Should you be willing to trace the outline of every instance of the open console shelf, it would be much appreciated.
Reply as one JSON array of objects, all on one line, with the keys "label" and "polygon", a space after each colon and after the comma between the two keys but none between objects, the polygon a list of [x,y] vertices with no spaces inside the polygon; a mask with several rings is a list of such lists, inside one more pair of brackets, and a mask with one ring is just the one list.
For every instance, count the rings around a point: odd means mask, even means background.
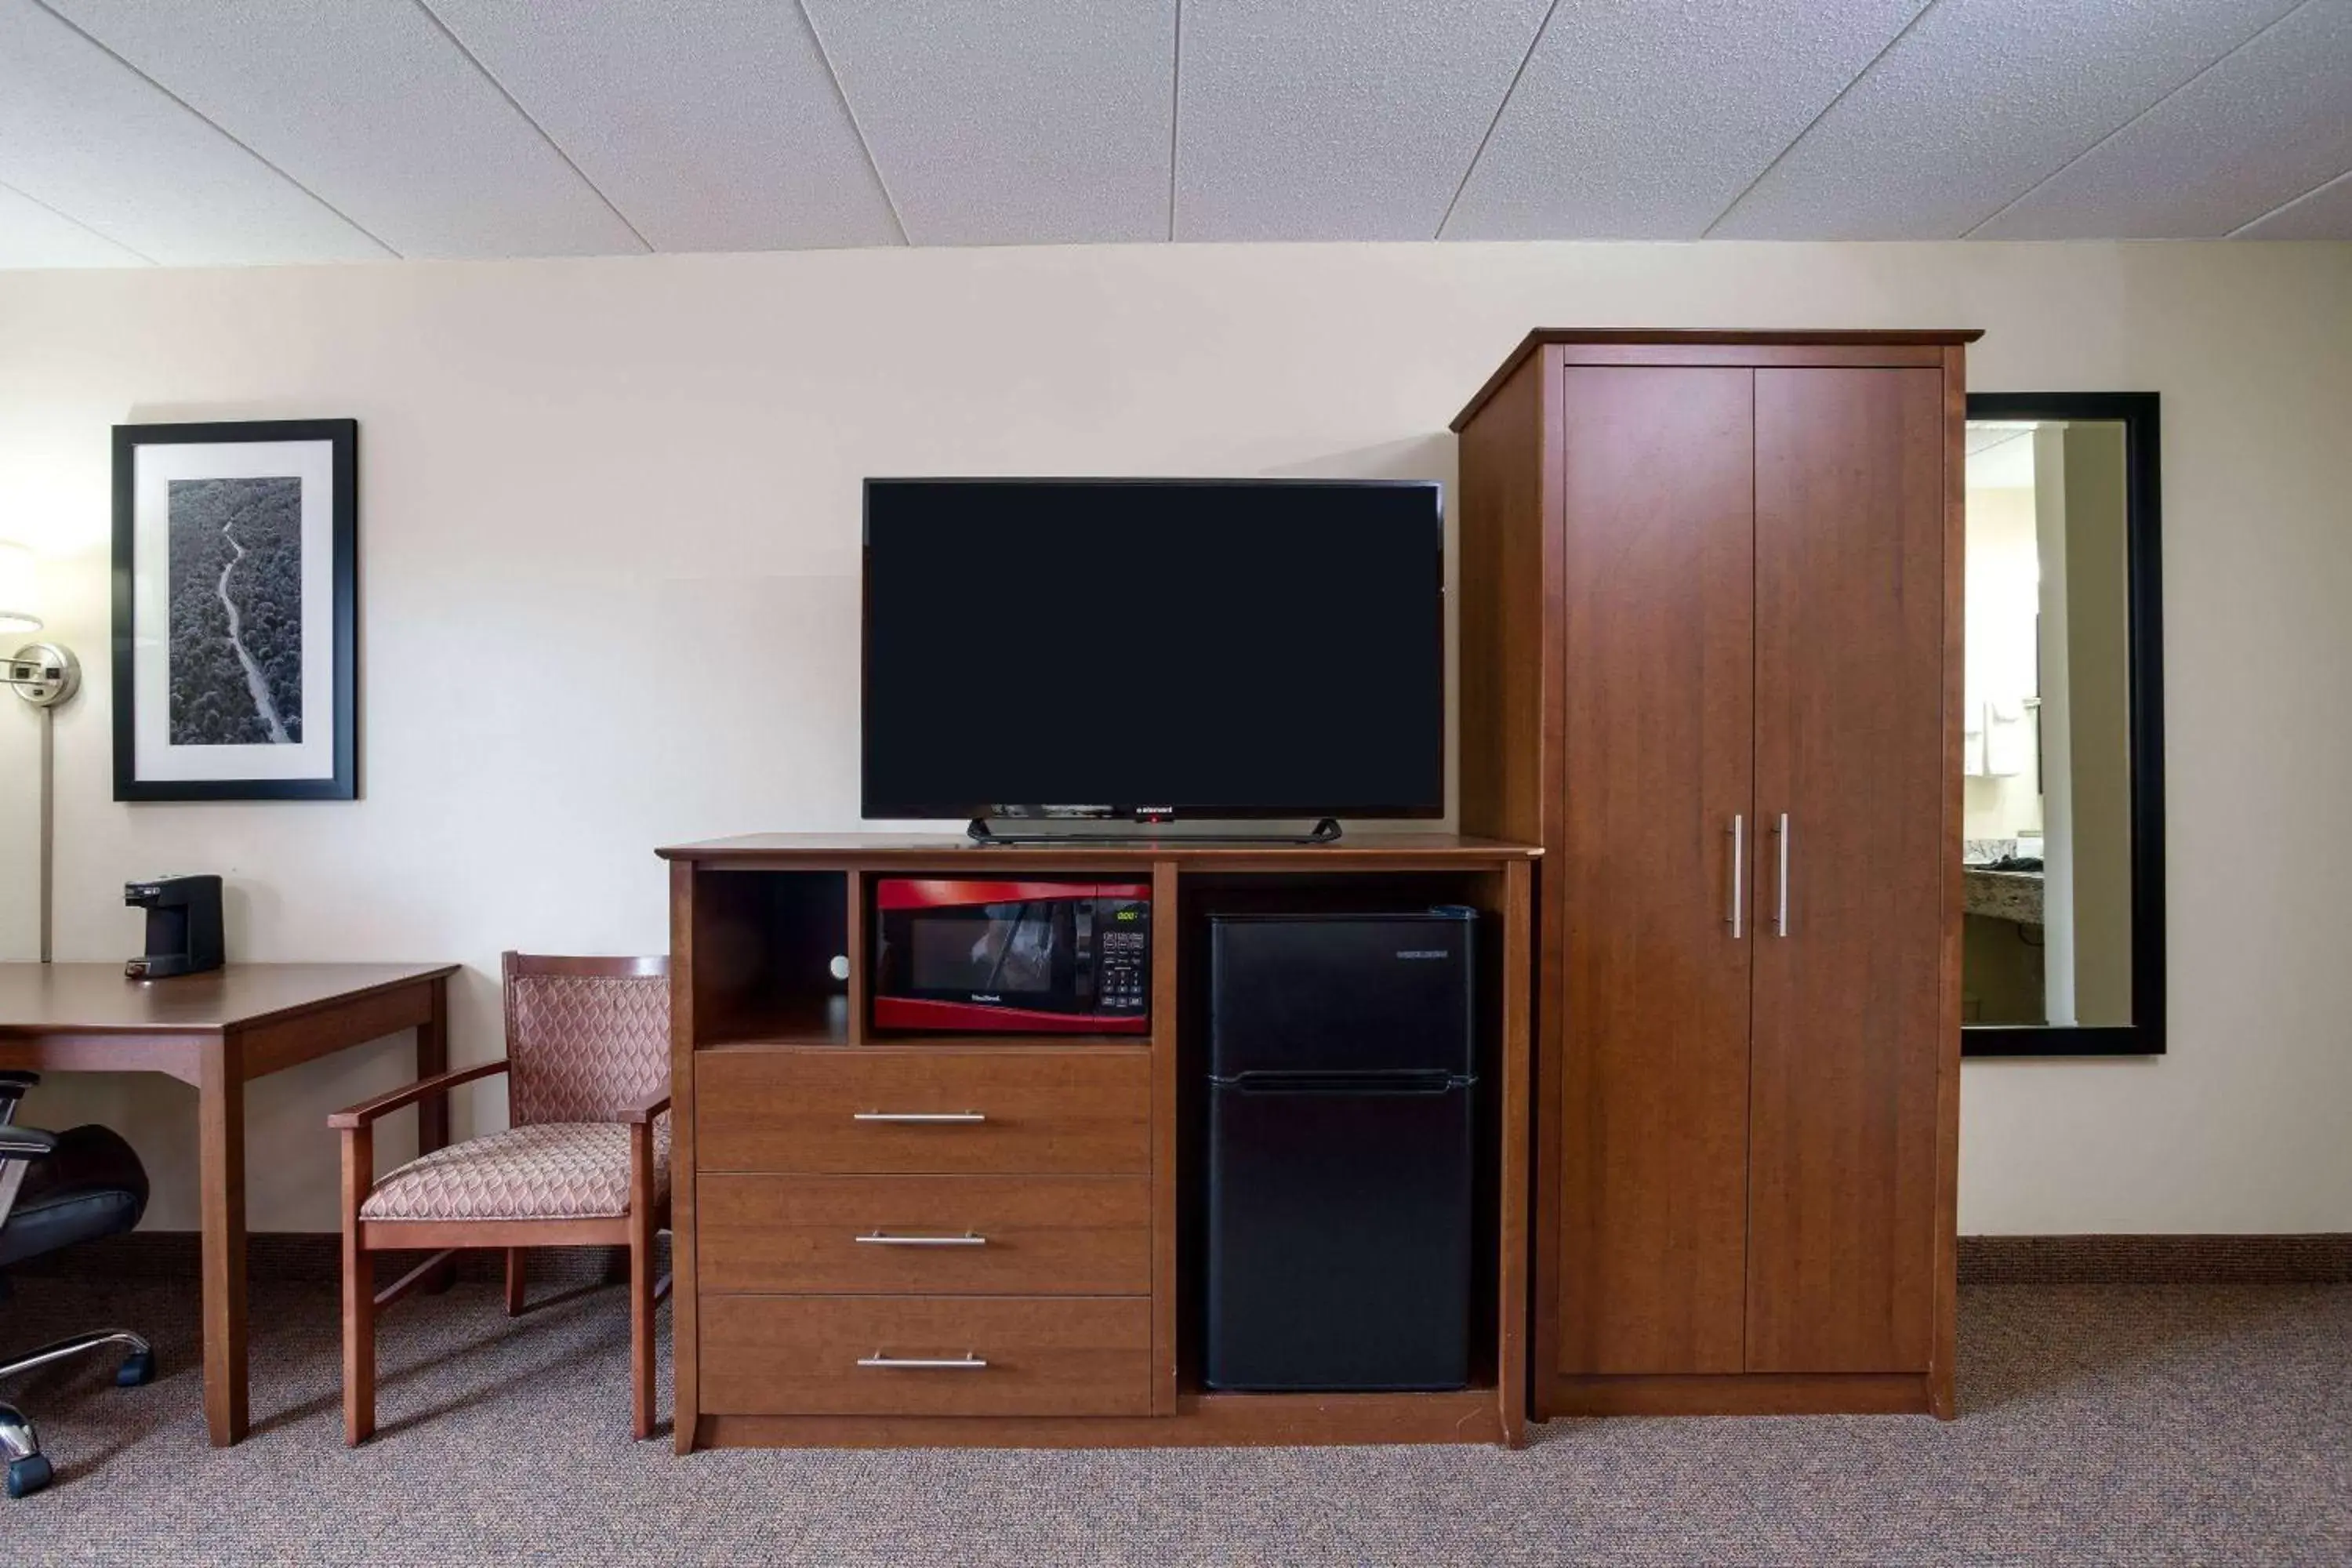
[{"label": "open console shelf", "polygon": [[[1077,1446],[1525,1440],[1530,847],[1451,836],[1412,833],[1296,847],[1153,843],[1011,847],[943,837],[762,836],[667,848],[672,890],[677,1446]],[[1438,1393],[1240,1394],[1202,1388],[1197,1205],[1209,912],[1407,910],[1462,904],[1481,910],[1480,1128],[1475,1212],[1471,1386]],[[1130,881],[1151,887],[1149,1033],[1004,1035],[877,1030],[872,1021],[873,882],[880,876]]]}]

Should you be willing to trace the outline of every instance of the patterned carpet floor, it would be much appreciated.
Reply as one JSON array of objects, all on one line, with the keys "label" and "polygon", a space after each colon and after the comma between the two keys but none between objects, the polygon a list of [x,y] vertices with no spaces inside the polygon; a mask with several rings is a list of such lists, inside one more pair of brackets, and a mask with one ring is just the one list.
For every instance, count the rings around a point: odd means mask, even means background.
[{"label": "patterned carpet floor", "polygon": [[100,1320],[136,1326],[156,1340],[164,1374],[147,1389],[115,1390],[107,1361],[16,1378],[4,1390],[36,1419],[59,1475],[49,1492],[0,1507],[0,1562],[22,1563],[2095,1563],[2352,1562],[2352,1287],[1972,1285],[1961,1296],[1961,1417],[1681,1419],[1555,1423],[1520,1454],[1485,1448],[704,1453],[680,1460],[664,1439],[635,1445],[626,1437],[625,1305],[620,1289],[575,1288],[511,1322],[482,1283],[403,1304],[383,1325],[380,1436],[355,1453],[340,1443],[336,1302],[325,1286],[257,1283],[252,1290],[255,1436],[221,1453],[203,1442],[193,1286],[30,1278],[0,1310],[0,1344],[18,1346]]}]

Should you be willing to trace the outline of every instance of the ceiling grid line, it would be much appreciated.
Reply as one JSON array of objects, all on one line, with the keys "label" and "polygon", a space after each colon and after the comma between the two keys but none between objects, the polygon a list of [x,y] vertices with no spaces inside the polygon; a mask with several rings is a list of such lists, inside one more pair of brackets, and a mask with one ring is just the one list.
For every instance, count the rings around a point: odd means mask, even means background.
[{"label": "ceiling grid line", "polygon": [[254,148],[68,16],[47,0],[33,0],[39,8],[206,126],[297,191],[394,259],[405,259],[404,253]]},{"label": "ceiling grid line", "polygon": [[2258,226],[2306,202],[2320,196],[2352,179],[2352,169],[2347,169],[2320,183],[2231,230],[2224,237],[2234,238],[2245,234]]},{"label": "ceiling grid line", "polygon": [[822,33],[803,0],[793,0],[793,5],[817,50],[869,168],[882,195],[901,244],[910,246],[914,244],[888,181],[883,173],[864,126],[850,98]]},{"label": "ceiling grid line", "polygon": [[2306,10],[2315,0],[2305,0],[2219,56],[2031,185],[2017,194],[1958,237],[1969,239],[2084,159],[2115,140],[2236,55]]},{"label": "ceiling grid line", "polygon": [[427,0],[413,0],[415,6],[474,69],[493,87],[549,148],[598,200],[632,235],[648,255],[657,250],[628,214],[624,212],[503,82],[447,25]]},{"label": "ceiling grid line", "polygon": [[1527,48],[1504,91],[1431,237],[1433,241],[1444,239],[1445,228],[1485,154],[1491,141],[1558,10],[1561,0],[1551,0],[1541,22],[1534,30]]},{"label": "ceiling grid line", "polygon": [[1938,0],[1927,0],[1865,65],[1861,68],[1700,232],[1696,238],[1707,239],[1739,206],[1888,55],[1935,9]]},{"label": "ceiling grid line", "polygon": [[1178,230],[1179,158],[1181,146],[1182,32],[1184,0],[1177,0],[1174,7],[1170,110],[1170,139],[1167,239],[1171,244],[1176,241]]},{"label": "ceiling grid line", "polygon": [[148,266],[161,266],[161,262],[121,239],[113,237],[16,185],[0,180],[0,188],[54,216],[62,221],[134,258]]}]

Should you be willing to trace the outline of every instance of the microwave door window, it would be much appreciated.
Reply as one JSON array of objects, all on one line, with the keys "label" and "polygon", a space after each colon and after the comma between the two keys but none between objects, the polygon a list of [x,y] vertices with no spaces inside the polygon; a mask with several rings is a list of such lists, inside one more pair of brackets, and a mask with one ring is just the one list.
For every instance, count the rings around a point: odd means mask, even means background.
[{"label": "microwave door window", "polygon": [[1060,900],[987,905],[968,912],[924,914],[910,923],[910,979],[917,993],[1043,997],[1053,994],[1057,973],[1067,973],[1066,904]]}]

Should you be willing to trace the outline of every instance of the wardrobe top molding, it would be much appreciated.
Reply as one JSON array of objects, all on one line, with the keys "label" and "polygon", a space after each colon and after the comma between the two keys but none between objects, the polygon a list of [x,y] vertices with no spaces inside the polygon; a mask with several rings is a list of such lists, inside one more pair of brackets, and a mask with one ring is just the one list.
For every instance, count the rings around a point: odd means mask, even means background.
[{"label": "wardrobe top molding", "polygon": [[1147,870],[1153,862],[1171,861],[1202,869],[1277,869],[1286,871],[1455,869],[1490,868],[1516,859],[1536,859],[1543,851],[1534,846],[1474,837],[1432,833],[1361,834],[1337,844],[1296,846],[1231,843],[1175,837],[1076,842],[1051,847],[982,846],[961,836],[857,834],[757,834],[662,847],[657,852],[664,859],[696,863],[715,869],[866,869],[919,868],[936,875],[950,865],[977,875],[985,868],[1037,871]]},{"label": "wardrobe top molding", "polygon": [[1452,422],[1450,428],[1458,434],[1529,355],[1547,346],[1562,346],[1564,363],[1575,364],[1687,366],[1819,365],[1867,367],[1939,364],[1943,349],[1970,343],[1983,337],[1982,329],[1708,331],[1705,330],[1538,328],[1527,334]]}]

